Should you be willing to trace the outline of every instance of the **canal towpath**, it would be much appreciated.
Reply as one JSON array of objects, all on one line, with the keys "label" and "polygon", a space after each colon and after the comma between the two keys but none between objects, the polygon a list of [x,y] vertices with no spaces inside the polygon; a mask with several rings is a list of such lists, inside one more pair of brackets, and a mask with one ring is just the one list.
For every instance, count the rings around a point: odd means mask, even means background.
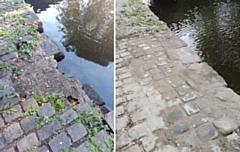
[{"label": "canal towpath", "polygon": [[[180,38],[176,36],[160,21],[161,25],[157,30],[155,24],[148,24],[149,22],[156,23],[154,15],[145,4],[136,0],[125,0],[116,2],[116,95],[116,148],[117,152],[131,152],[135,151],[142,152],[209,152],[232,151],[239,151],[239,131],[240,119],[239,115],[240,109],[240,96],[230,89],[226,87],[227,85],[223,78],[189,48]],[[135,14],[140,10],[145,13],[139,16]]]},{"label": "canal towpath", "polygon": [[[101,146],[105,146],[106,139],[113,144],[111,133],[113,129],[113,111],[105,115],[101,115],[99,109],[92,107],[93,103],[82,88],[81,83],[77,80],[64,75],[57,68],[56,56],[61,53],[55,44],[49,40],[44,33],[41,34],[33,34],[31,27],[41,22],[37,16],[27,4],[18,4],[6,1],[0,3],[0,29],[1,33],[0,40],[0,58],[1,62],[0,77],[0,151],[7,152],[14,152],[33,151],[44,152],[48,151],[53,152],[64,151],[91,151],[91,146],[96,148],[97,144]],[[24,44],[32,43],[36,35],[38,38],[34,47],[35,52],[31,55],[26,52],[20,52],[21,48]],[[82,117],[89,120],[91,124],[94,119],[96,126],[90,129],[88,125],[82,121]],[[17,42],[8,41],[15,37],[20,36]],[[21,59],[24,53],[29,55],[27,59]],[[14,43],[17,47],[10,47],[10,43]],[[90,137],[92,138],[91,142],[88,142]],[[19,41],[22,43],[20,47]],[[92,131],[96,127],[96,131]],[[80,103],[75,105],[75,102]]]}]

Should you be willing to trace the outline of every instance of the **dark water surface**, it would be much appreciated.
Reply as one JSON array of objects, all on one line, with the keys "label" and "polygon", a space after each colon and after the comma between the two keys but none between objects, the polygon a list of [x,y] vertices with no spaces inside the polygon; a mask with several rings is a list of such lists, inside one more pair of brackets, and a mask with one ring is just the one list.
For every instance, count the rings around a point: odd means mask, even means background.
[{"label": "dark water surface", "polygon": [[65,53],[65,58],[58,63],[58,67],[62,69],[66,74],[71,74],[75,78],[76,78],[83,84],[88,83],[94,88],[110,108],[113,109],[114,103],[114,87],[113,89],[114,81],[114,48],[113,22],[114,24],[113,0],[24,0],[33,6],[35,11],[44,24],[45,33],[48,35],[49,39],[54,41],[61,49]]},{"label": "dark water surface", "polygon": [[[240,0],[163,0],[159,0],[158,4],[150,9],[160,18],[158,19],[165,21],[174,33],[187,43],[189,47],[190,47],[199,54],[200,57],[217,71],[226,81],[229,87],[239,94],[240,94],[240,25]],[[166,1],[164,2],[160,2],[161,1]]]}]

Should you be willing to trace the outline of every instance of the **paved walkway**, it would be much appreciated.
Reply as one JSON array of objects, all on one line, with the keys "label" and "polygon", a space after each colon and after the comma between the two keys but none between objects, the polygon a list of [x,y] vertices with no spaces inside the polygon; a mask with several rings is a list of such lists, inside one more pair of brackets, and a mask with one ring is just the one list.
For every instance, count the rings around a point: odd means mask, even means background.
[{"label": "paved walkway", "polygon": [[[12,52],[8,52],[6,45],[8,42],[2,36],[8,37],[9,32],[21,27],[28,26],[25,24],[36,24],[39,20],[37,16],[26,8],[22,9],[22,7],[13,6],[12,3],[6,3],[0,2],[0,28],[1,32],[0,39],[0,152],[57,152],[64,151],[90,152],[91,148],[99,148],[112,149],[106,145],[106,141],[112,139],[109,135],[111,131],[107,127],[99,113],[96,109],[92,107],[92,102],[82,89],[82,87],[78,80],[63,75],[57,68],[57,63],[53,56],[55,50],[59,51],[55,44],[49,41],[44,34],[38,34],[39,38],[35,52],[31,59],[25,60],[18,58],[19,53],[14,45]],[[12,22],[10,18],[5,17],[6,13],[13,13],[20,21],[26,23],[23,25]],[[112,131],[113,129],[113,111],[105,115],[105,119]],[[66,99],[69,95],[78,100],[79,104],[74,106]],[[65,94],[55,100],[53,99],[60,91]],[[29,13],[23,19],[19,14],[25,11]],[[39,98],[35,100],[32,95],[40,95],[46,98]],[[31,37],[31,35],[25,31],[23,34],[29,34],[20,37]],[[49,98],[45,97],[48,95],[53,95]],[[7,30],[4,34],[5,25]],[[88,148],[87,143],[90,144],[90,148]],[[96,111],[95,114],[91,112]]]},{"label": "paved walkway", "polygon": [[[213,69],[204,62],[191,50],[187,46],[181,39],[177,37],[169,30],[164,30],[154,34],[145,34],[138,36],[136,34],[122,35],[117,35],[116,64],[116,135],[116,147],[118,152],[197,152],[202,152],[239,151],[239,132],[238,128],[240,124],[240,97],[230,89],[226,88],[226,84],[222,77],[217,74]],[[124,2],[117,2],[117,32],[130,27],[124,20],[124,16],[119,12],[126,9],[124,4],[129,2],[125,0]]]}]

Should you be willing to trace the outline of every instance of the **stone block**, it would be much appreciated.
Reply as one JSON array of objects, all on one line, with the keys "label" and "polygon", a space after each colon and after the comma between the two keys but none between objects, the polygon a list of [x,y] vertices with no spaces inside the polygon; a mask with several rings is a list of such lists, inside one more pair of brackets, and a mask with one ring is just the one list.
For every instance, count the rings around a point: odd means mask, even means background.
[{"label": "stone block", "polygon": [[81,144],[76,150],[76,152],[91,152],[85,145],[85,143]]},{"label": "stone block", "polygon": [[173,108],[175,109],[170,110],[167,112],[166,113],[166,114],[168,121],[173,123],[179,120],[183,117],[183,115],[182,111],[178,108]]},{"label": "stone block", "polygon": [[13,113],[5,116],[5,121],[8,123],[16,119],[17,118],[18,118],[22,115],[22,111],[20,105],[17,105],[12,108],[10,109],[14,112]]},{"label": "stone block", "polygon": [[27,149],[30,149],[36,146],[37,146],[38,141],[37,137],[35,133],[32,133],[23,138],[17,143],[17,147],[19,152],[23,152]]},{"label": "stone block", "polygon": [[37,131],[38,136],[40,140],[44,140],[48,138],[56,131],[62,128],[61,124],[56,120],[44,126]]},{"label": "stone block", "polygon": [[77,118],[77,113],[72,109],[69,110],[63,113],[60,117],[63,121],[63,124],[66,125],[70,123],[75,119]]},{"label": "stone block", "polygon": [[71,138],[73,142],[75,142],[79,140],[88,134],[87,133],[87,132],[83,125],[80,123],[76,123],[78,124],[73,124],[73,125],[67,128],[67,131]]},{"label": "stone block", "polygon": [[105,138],[109,136],[109,135],[105,130],[101,130],[101,131],[97,133],[96,140],[96,142],[103,144],[105,144]]},{"label": "stone block", "polygon": [[26,111],[31,108],[34,107],[38,107],[38,105],[35,99],[31,98],[21,103],[23,110]]},{"label": "stone block", "polygon": [[172,128],[170,130],[166,131],[165,136],[168,140],[170,140],[175,136],[179,134],[181,134],[189,130],[189,127],[185,124],[178,124],[176,125]]},{"label": "stone block", "polygon": [[187,103],[189,104],[186,104],[183,106],[185,111],[187,114],[188,115],[190,115],[200,112],[200,110],[198,106],[196,104],[192,103]]},{"label": "stone block", "polygon": [[54,138],[49,142],[49,145],[52,151],[55,152],[59,152],[63,149],[62,148],[66,147],[67,148],[71,146],[71,142],[67,135],[65,135],[67,134],[63,132],[61,133]]},{"label": "stone block", "polygon": [[51,105],[50,103],[47,103],[45,104],[38,109],[37,112],[40,117],[43,116],[51,117],[52,116],[55,114],[55,110],[54,109]]},{"label": "stone block", "polygon": [[0,128],[1,128],[5,125],[4,121],[0,116]]},{"label": "stone block", "polygon": [[1,57],[1,61],[5,62],[9,60],[11,60],[17,57],[17,53],[16,52],[12,52],[12,53],[7,54]]},{"label": "stone block", "polygon": [[117,130],[121,130],[122,128],[126,127],[126,126],[128,122],[128,116],[126,115],[120,118],[117,118],[116,120],[116,124]]},{"label": "stone block", "polygon": [[210,140],[216,138],[218,135],[218,133],[212,124],[208,123],[206,124],[204,124],[196,128],[197,137],[204,141]]},{"label": "stone block", "polygon": [[21,136],[23,133],[23,131],[22,131],[20,126],[19,123],[14,123],[12,124],[8,127],[4,129],[3,136],[5,140],[5,141],[8,145],[10,143]]},{"label": "stone block", "polygon": [[38,147],[38,152],[50,152],[50,150],[44,145],[42,146],[39,148]]},{"label": "stone block", "polygon": [[4,152],[15,152],[14,148],[11,148],[6,151]]},{"label": "stone block", "polygon": [[187,102],[193,100],[197,98],[197,96],[194,92],[190,92],[190,93],[184,95],[184,97],[182,98],[184,102]]},{"label": "stone block", "polygon": [[114,131],[114,111],[112,111],[108,113],[104,116],[104,118],[112,131]]},{"label": "stone block", "polygon": [[234,130],[238,128],[238,124],[231,119],[225,116],[222,117],[218,119],[213,122],[214,125],[222,135],[227,135],[234,131]]},{"label": "stone block", "polygon": [[139,138],[147,135],[151,133],[151,130],[150,130],[145,122],[138,124],[137,125],[133,127],[128,130],[129,137],[132,139],[139,139]]},{"label": "stone block", "polygon": [[34,116],[31,116],[27,117],[21,120],[20,123],[21,127],[25,133],[29,133],[27,132],[34,130],[36,127],[36,117]]}]

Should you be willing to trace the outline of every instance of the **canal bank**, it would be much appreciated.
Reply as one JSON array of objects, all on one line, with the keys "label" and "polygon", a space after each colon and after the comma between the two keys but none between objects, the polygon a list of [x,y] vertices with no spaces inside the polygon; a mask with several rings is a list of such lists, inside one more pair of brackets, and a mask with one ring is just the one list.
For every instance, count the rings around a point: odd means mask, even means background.
[{"label": "canal bank", "polygon": [[201,60],[181,39],[173,34],[166,26],[163,22],[157,22],[153,14],[147,6],[136,0],[124,0],[116,3],[116,33],[117,37],[116,46],[116,130],[116,145],[117,151],[162,152],[188,152],[193,151],[198,152],[202,151],[206,152],[219,151],[239,151],[239,131],[240,119],[239,115],[240,109],[240,97],[230,89],[226,87],[226,83],[223,78],[206,63]]},{"label": "canal bank", "polygon": [[[21,151],[59,151],[63,150],[88,151],[96,147],[100,148],[113,149],[113,139],[112,135],[113,127],[113,111],[103,116],[99,116],[101,112],[97,109],[93,107],[93,101],[89,99],[78,80],[65,76],[57,68],[56,54],[62,54],[54,42],[49,41],[44,33],[40,34],[36,32],[36,28],[40,32],[42,25],[39,19],[33,11],[28,5],[5,1],[0,1],[0,33],[1,67],[0,72],[1,76],[0,83],[0,115],[0,151],[6,151],[10,152]],[[106,146],[106,142],[111,145],[111,147]]]}]

